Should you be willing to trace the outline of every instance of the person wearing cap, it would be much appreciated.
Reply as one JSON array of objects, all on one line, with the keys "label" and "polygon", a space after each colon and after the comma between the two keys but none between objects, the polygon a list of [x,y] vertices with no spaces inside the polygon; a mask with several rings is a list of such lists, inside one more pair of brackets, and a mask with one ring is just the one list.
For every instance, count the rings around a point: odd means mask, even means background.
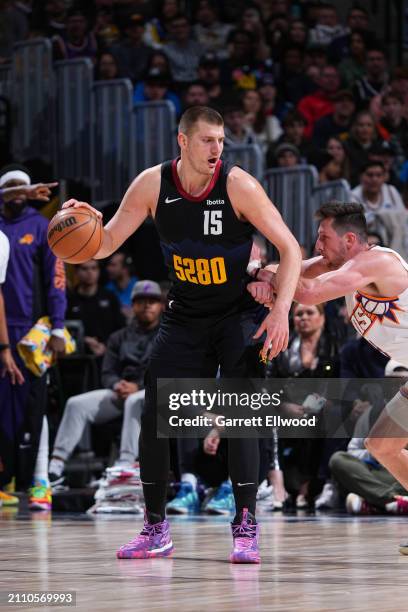
[{"label": "person wearing cap", "polygon": [[300,163],[308,163],[308,161],[316,152],[316,148],[310,140],[305,138],[304,134],[306,125],[306,119],[297,111],[289,111],[282,122],[283,133],[276,143],[273,143],[268,150],[266,159],[268,168],[276,165],[275,148],[283,143],[290,143],[296,147],[300,154]]},{"label": "person wearing cap", "polygon": [[133,318],[127,326],[111,334],[107,342],[107,349],[104,355],[102,367],[102,382],[103,388],[71,397],[66,404],[61,422],[59,426],[49,466],[49,480],[54,491],[64,483],[63,472],[67,461],[81,438],[86,426],[90,424],[102,424],[123,416],[119,461],[123,465],[132,465],[138,457],[138,441],[140,430],[140,418],[144,400],[144,376],[148,363],[154,339],[158,330],[163,306],[160,286],[150,279],[136,282],[131,293]]},{"label": "person wearing cap", "polygon": [[198,78],[200,82],[204,84],[207,89],[211,106],[218,109],[222,108],[231,104],[235,98],[235,92],[226,84],[221,84],[221,64],[216,55],[211,52],[206,52],[200,59],[198,70]]},{"label": "person wearing cap", "polygon": [[138,13],[131,13],[125,20],[123,25],[124,39],[112,46],[109,50],[115,58],[118,64],[120,73],[123,77],[128,78],[135,83],[141,79],[146,71],[153,51],[152,47],[145,44],[144,40],[145,22],[143,16]]},{"label": "person wearing cap", "polygon": [[300,153],[296,146],[292,145],[294,144],[284,142],[277,146],[275,150],[276,165],[281,168],[288,168],[296,166],[300,163]]},{"label": "person wearing cap", "polygon": [[313,135],[313,141],[318,147],[323,148],[331,137],[338,137],[342,140],[346,140],[348,136],[352,121],[356,108],[352,92],[347,90],[341,90],[335,94],[333,99],[334,105],[334,111],[318,120],[315,124]]},{"label": "person wearing cap", "polygon": [[166,100],[172,103],[176,112],[177,116],[181,113],[181,105],[180,98],[173,92],[169,89],[171,80],[171,76],[158,68],[152,67],[148,71],[142,81],[137,83],[134,90],[133,99],[134,103]]},{"label": "person wearing cap", "polygon": [[[0,210],[0,228],[6,235],[10,244],[10,256],[6,278],[2,288],[7,315],[7,328],[12,355],[24,378],[22,385],[13,385],[10,377],[0,378],[0,395],[1,399],[0,426],[2,433],[1,457],[4,468],[0,475],[0,486],[10,481],[13,476],[17,476],[17,487],[27,489],[32,480],[46,405],[46,377],[37,378],[25,367],[17,352],[17,344],[27,333],[41,316],[49,315],[52,325],[52,335],[47,347],[57,354],[64,353],[65,343],[63,330],[66,305],[64,264],[55,257],[49,247],[47,241],[48,220],[28,204],[28,200],[49,201],[51,190],[57,183],[32,185],[30,176],[24,167],[9,166],[0,171],[0,196],[3,200]],[[18,463],[15,449],[18,448]],[[19,448],[24,438],[24,446]]]}]

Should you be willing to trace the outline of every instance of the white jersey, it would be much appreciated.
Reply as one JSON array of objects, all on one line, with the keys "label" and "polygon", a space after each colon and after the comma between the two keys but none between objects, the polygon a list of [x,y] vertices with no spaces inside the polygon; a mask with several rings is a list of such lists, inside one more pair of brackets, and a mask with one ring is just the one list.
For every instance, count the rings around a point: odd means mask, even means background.
[{"label": "white jersey", "polygon": [[[408,287],[400,295],[389,297],[372,296],[359,290],[345,296],[347,309],[350,321],[358,332],[377,349],[390,358],[408,367]],[[408,263],[395,251],[388,248],[375,246],[372,250],[379,250],[393,254],[400,262],[403,268],[408,272]]]},{"label": "white jersey", "polygon": [[9,241],[6,235],[0,230],[0,285],[4,283],[5,281],[10,249],[9,245]]}]

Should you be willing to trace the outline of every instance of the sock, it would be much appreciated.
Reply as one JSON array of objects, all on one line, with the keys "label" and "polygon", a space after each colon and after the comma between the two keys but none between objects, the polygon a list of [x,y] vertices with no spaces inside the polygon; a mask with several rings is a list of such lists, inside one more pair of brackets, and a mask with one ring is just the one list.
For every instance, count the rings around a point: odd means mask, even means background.
[{"label": "sock", "polygon": [[165,518],[165,508],[167,496],[167,481],[158,481],[154,483],[146,483],[142,481],[143,487],[143,491],[147,517],[150,524],[150,516],[154,515],[159,517],[161,519],[154,522],[162,522]]},{"label": "sock", "polygon": [[48,463],[49,443],[48,422],[46,416],[44,416],[43,419],[41,434],[36,462],[33,479],[33,484],[41,483],[41,485],[49,487],[48,470],[47,471]]},{"label": "sock", "polygon": [[49,465],[48,471],[50,474],[54,474],[59,477],[60,476],[61,476],[64,470],[65,463],[63,460],[55,458],[51,458]]},{"label": "sock", "polygon": [[238,483],[233,483],[233,489],[235,501],[236,509],[236,515],[233,522],[235,524],[241,522],[241,515],[244,508],[247,508],[249,512],[253,515],[254,519],[254,523],[256,523],[255,516],[256,505],[257,483],[251,483],[247,485],[242,486],[238,486]]},{"label": "sock", "polygon": [[197,478],[194,474],[190,473],[184,473],[181,478],[181,482],[186,482],[190,484],[191,484],[193,491],[196,491],[197,487]]}]

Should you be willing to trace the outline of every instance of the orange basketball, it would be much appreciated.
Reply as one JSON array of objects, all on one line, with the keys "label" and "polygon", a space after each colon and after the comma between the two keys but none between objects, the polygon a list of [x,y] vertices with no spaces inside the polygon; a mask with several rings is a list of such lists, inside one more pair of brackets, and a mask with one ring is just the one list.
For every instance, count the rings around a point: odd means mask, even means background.
[{"label": "orange basketball", "polygon": [[49,224],[47,237],[49,246],[55,255],[66,263],[71,263],[76,264],[85,262],[94,257],[100,248],[102,239],[102,222],[93,212],[84,207],[75,208],[71,207],[59,211],[51,220]]}]

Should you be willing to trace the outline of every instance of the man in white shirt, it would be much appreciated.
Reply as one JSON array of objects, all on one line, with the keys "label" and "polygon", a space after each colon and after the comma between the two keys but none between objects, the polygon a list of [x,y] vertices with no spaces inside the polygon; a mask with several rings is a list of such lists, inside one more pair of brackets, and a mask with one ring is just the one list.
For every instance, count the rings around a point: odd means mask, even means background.
[{"label": "man in white shirt", "polygon": [[385,210],[404,211],[406,210],[402,199],[399,193],[395,187],[385,182],[386,172],[383,162],[378,161],[371,161],[366,164],[361,175],[360,184],[352,190],[352,201],[362,204],[367,212],[379,212]]}]

